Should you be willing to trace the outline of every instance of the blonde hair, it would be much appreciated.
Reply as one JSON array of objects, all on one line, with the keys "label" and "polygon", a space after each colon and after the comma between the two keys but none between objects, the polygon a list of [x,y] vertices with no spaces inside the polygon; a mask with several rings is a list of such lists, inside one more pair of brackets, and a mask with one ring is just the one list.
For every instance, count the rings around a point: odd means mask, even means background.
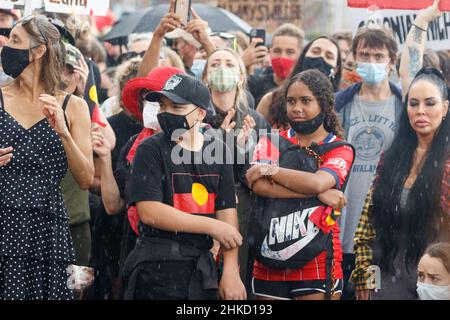
[{"label": "blonde hair", "polygon": [[297,39],[299,44],[299,49],[303,49],[305,36],[304,31],[295,25],[291,23],[285,23],[278,27],[275,31],[272,37],[272,42],[273,44],[273,39],[278,36],[286,36],[293,37]]},{"label": "blonde hair", "polygon": [[202,78],[205,83],[207,78],[209,61],[212,55],[213,55],[217,52],[222,51],[226,51],[232,54],[235,59],[236,59],[238,66],[241,78],[243,78],[242,84],[238,86],[236,95],[235,104],[235,108],[242,112],[247,112],[248,108],[248,100],[246,92],[247,80],[246,82],[247,76],[246,68],[239,54],[233,50],[228,48],[221,48],[213,51],[208,57],[206,61],[205,67],[203,71]]},{"label": "blonde hair", "polygon": [[132,79],[136,77],[138,72],[139,67],[142,61],[142,57],[134,57],[117,67],[115,77],[115,83],[118,87],[117,101],[119,106],[122,107],[122,92],[127,82]]},{"label": "blonde hair", "polygon": [[171,49],[167,47],[165,47],[161,50],[166,54],[166,57],[168,60],[170,64],[170,66],[181,69],[181,70],[185,71],[184,63],[183,62],[179,55],[174,51]]}]

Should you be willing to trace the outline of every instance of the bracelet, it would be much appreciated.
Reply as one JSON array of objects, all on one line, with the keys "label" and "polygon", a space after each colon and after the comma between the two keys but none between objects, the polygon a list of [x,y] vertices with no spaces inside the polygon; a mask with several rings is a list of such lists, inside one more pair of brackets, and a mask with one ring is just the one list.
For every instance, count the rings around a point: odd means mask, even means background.
[{"label": "bracelet", "polygon": [[424,32],[427,32],[429,30],[425,29],[424,29],[418,26],[414,23],[412,25],[416,28]]},{"label": "bracelet", "polygon": [[279,168],[278,167],[276,164],[272,164],[265,170],[261,172],[262,175],[268,177],[266,176],[270,176],[271,177],[277,173]]}]

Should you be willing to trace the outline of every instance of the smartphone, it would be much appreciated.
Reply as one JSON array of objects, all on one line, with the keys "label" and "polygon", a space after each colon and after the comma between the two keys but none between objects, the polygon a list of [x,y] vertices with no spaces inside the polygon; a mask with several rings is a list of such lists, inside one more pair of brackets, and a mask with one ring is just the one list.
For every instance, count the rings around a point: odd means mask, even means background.
[{"label": "smartphone", "polygon": [[189,21],[190,17],[191,1],[192,0],[176,0],[175,5],[175,10],[174,12],[181,17],[182,21],[182,25],[185,27]]},{"label": "smartphone", "polygon": [[265,29],[252,29],[250,32],[250,43],[251,43],[253,39],[258,39],[259,41],[256,46],[263,46],[265,45],[265,41],[266,35]]}]

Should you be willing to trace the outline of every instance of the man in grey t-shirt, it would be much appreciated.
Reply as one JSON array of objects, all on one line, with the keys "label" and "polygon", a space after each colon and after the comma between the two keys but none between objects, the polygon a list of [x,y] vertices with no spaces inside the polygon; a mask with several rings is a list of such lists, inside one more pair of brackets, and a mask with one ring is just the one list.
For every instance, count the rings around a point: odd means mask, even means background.
[{"label": "man in grey t-shirt", "polygon": [[391,144],[395,135],[402,108],[401,95],[399,89],[389,82],[389,76],[390,70],[394,70],[398,47],[395,39],[390,31],[384,28],[374,29],[362,28],[355,36],[352,49],[357,65],[357,71],[362,79],[362,83],[358,83],[337,94],[336,99],[336,109],[342,120],[346,138],[355,147],[356,153],[355,160],[345,192],[348,204],[342,211],[342,215],[339,222],[341,230],[341,238],[343,249],[344,290],[342,299],[354,299],[354,290],[352,284],[348,282],[349,277],[355,266],[355,256],[353,252],[354,241],[353,240],[363,207],[365,198],[373,179],[380,156]]}]

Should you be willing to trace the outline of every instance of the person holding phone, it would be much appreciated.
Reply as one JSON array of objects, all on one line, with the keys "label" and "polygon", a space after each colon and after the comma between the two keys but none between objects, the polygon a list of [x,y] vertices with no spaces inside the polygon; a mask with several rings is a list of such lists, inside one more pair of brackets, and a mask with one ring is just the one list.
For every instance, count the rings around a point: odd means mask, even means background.
[{"label": "person holding phone", "polygon": [[[271,67],[267,68],[262,74],[256,75],[249,77],[248,82],[249,90],[253,96],[255,101],[255,106],[257,106],[264,95],[273,89],[282,86],[291,73],[295,63],[298,59],[303,48],[304,38],[304,31],[293,24],[288,24],[280,25],[273,35],[272,48],[270,49]],[[251,46],[256,48],[257,43],[256,39]]]},{"label": "person holding phone", "polygon": [[143,58],[143,61],[139,70],[138,77],[145,77],[151,70],[159,65],[159,57],[153,53],[159,52],[163,44],[164,37],[175,40],[175,47],[173,47],[183,61],[186,73],[195,77],[195,74],[191,71],[196,55],[200,48],[204,49],[207,55],[211,54],[215,49],[215,45],[210,41],[208,23],[205,21],[191,8],[192,19],[187,24],[180,15],[175,12],[175,0],[171,0],[168,13],[162,18],[160,23],[154,32],[152,41]]}]

